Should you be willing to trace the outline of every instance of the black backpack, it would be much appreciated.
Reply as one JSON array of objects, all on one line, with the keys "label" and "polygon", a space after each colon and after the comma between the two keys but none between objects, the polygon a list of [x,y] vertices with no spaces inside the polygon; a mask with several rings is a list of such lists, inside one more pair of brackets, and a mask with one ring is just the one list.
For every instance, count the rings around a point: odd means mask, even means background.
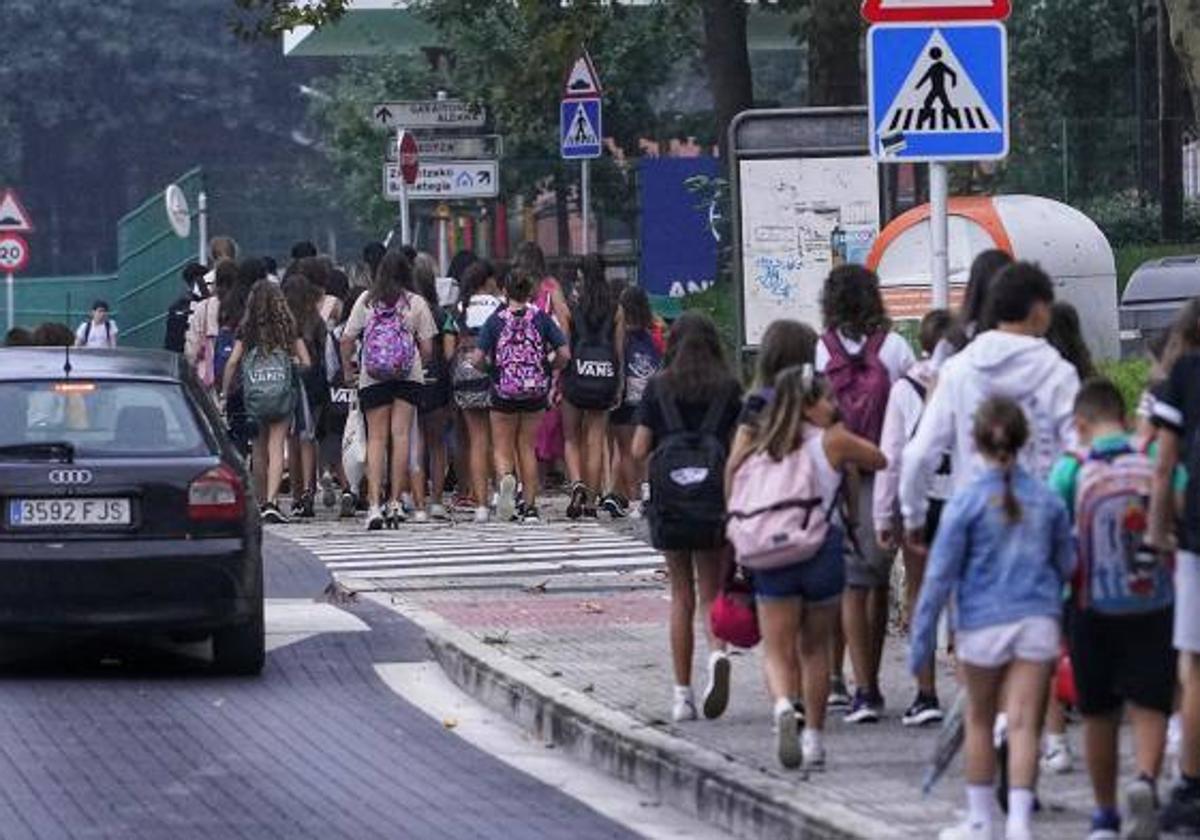
[{"label": "black backpack", "polygon": [[710,401],[700,429],[687,430],[674,399],[660,391],[658,399],[667,430],[649,458],[649,477],[651,496],[648,511],[653,546],[661,550],[678,550],[711,548],[719,544],[725,521],[725,504],[724,471],[728,455],[727,444],[718,434],[718,428],[727,406],[725,395]]},{"label": "black backpack", "polygon": [[570,403],[579,409],[600,411],[612,408],[617,404],[620,381],[614,337],[614,322],[611,313],[597,329],[592,329],[586,317],[582,315],[574,320],[578,331],[570,365],[565,382],[565,396]]}]

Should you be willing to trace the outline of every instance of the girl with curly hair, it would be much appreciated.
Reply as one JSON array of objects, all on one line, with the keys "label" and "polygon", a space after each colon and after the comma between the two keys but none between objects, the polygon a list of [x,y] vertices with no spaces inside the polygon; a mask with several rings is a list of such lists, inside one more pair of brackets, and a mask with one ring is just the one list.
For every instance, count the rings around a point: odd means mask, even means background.
[{"label": "girl with curly hair", "polygon": [[[257,429],[257,437],[252,450],[255,462],[266,461],[266,479],[262,508],[263,522],[282,523],[289,521],[278,506],[278,497],[283,475],[286,439],[290,428],[297,391],[292,369],[297,363],[302,370],[311,366],[311,359],[282,292],[274,283],[264,279],[256,282],[250,292],[243,321],[238,331],[238,337],[224,371],[222,394],[229,393],[236,373],[241,370],[243,399]],[[256,413],[251,393],[268,377],[273,382],[279,382],[284,398],[273,400],[277,407],[268,413]]]}]

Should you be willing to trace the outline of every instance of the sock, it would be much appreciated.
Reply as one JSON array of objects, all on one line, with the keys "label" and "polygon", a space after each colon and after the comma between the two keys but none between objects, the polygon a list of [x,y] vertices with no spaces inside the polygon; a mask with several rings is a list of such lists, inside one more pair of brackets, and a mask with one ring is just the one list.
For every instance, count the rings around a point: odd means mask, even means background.
[{"label": "sock", "polygon": [[1048,733],[1045,737],[1045,749],[1047,753],[1051,752],[1057,749],[1065,749],[1067,746],[1067,741],[1065,733]]},{"label": "sock", "polygon": [[1034,794],[1032,790],[1027,788],[1011,788],[1009,794],[1008,823],[1010,827],[1016,827],[1027,830],[1031,824],[1034,801]]},{"label": "sock", "polygon": [[994,795],[992,785],[968,785],[966,789],[967,799],[968,822],[974,825],[990,825],[992,821],[992,804]]},{"label": "sock", "polygon": [[791,701],[786,698],[779,698],[775,700],[774,709],[774,715],[778,717],[784,713],[794,714],[794,709]]},{"label": "sock", "polygon": [[1007,727],[1007,714],[1002,712],[997,715],[993,727],[993,742],[997,749],[1006,740]]},{"label": "sock", "polygon": [[812,729],[807,727],[802,730],[802,746],[805,751],[813,752],[822,750],[823,745],[823,734],[820,730]]},{"label": "sock", "polygon": [[693,698],[692,688],[689,686],[680,686],[678,685],[674,687],[674,696],[676,700],[686,700],[691,701]]}]

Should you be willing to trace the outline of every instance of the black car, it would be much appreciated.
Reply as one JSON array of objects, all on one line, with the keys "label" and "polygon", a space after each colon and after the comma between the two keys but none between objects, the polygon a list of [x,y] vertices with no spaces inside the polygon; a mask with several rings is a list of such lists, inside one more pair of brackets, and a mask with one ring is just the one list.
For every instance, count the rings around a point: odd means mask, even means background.
[{"label": "black car", "polygon": [[246,466],[229,440],[218,412],[180,356],[160,351],[33,349],[0,349],[0,587],[0,632],[61,632],[165,634],[184,641],[212,637],[214,664],[222,673],[257,674],[264,665],[264,617],[261,527]]}]

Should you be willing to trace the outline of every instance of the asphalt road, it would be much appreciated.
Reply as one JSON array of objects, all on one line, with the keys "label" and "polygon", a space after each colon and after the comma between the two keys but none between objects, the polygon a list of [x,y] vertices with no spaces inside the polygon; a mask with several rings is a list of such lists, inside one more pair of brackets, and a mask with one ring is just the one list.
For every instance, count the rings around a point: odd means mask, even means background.
[{"label": "asphalt road", "polygon": [[31,838],[288,838],[566,838],[628,837],[628,831],[577,801],[474,748],[390,690],[375,671],[376,664],[422,662],[429,658],[421,631],[390,611],[368,604],[312,604],[330,580],[316,558],[277,539],[267,539],[268,631],[272,648],[261,679],[227,679],[207,675],[200,650],[155,645],[6,642],[0,654],[0,840]]}]

